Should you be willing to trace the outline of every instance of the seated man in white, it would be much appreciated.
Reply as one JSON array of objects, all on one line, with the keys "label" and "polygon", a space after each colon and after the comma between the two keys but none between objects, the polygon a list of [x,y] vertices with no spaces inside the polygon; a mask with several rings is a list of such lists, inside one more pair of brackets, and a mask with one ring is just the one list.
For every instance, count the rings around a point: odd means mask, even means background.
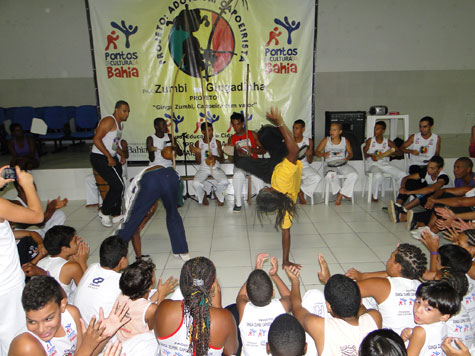
[{"label": "seated man in white", "polygon": [[[314,152],[313,139],[310,138],[303,135],[305,131],[305,122],[299,119],[294,122],[293,127],[293,136],[299,148],[299,159],[302,163],[303,168],[302,169],[301,190],[299,193],[299,202],[302,204],[306,204],[304,193],[309,196],[312,196],[321,180],[321,177],[315,169],[310,164],[312,164]],[[301,152],[306,147],[305,151]]]},{"label": "seated man in white", "polygon": [[193,181],[193,185],[199,204],[206,205],[210,205],[204,191],[204,182],[210,175],[218,182],[215,194],[217,199],[218,206],[224,205],[225,193],[227,187],[229,183],[225,173],[220,167],[220,163],[224,163],[224,155],[220,141],[213,137],[213,128],[211,123],[201,123],[201,130],[203,137],[198,141],[196,141],[195,145],[190,146],[190,151],[195,154],[196,162],[200,165]]},{"label": "seated man in white", "polygon": [[90,265],[82,277],[77,289],[74,299],[71,303],[79,309],[86,324],[94,315],[99,318],[99,309],[102,308],[104,313],[104,317],[108,316],[115,301],[121,292],[119,285],[122,270],[128,265],[128,243],[117,236],[110,236],[103,241],[100,247],[100,263],[95,263]]},{"label": "seated man in white", "polygon": [[[331,124],[330,129],[330,136],[322,139],[317,148],[315,154],[319,157],[324,157],[326,165],[324,168],[325,170],[325,179],[327,180],[327,184],[330,184],[333,195],[338,194],[336,201],[336,205],[341,205],[343,197],[350,199],[353,195],[354,187],[358,178],[358,174],[355,169],[346,163],[353,157],[353,152],[349,140],[342,136],[342,124],[337,122]],[[340,175],[344,176],[344,181],[341,187],[338,176]]]},{"label": "seated man in white", "polygon": [[[245,119],[243,114],[234,112],[231,116],[231,123],[235,133],[230,137],[229,137],[227,146],[234,146],[238,154],[244,154],[256,159],[258,158],[258,154],[263,154],[267,151],[262,146],[258,139],[257,135],[254,131],[248,130],[247,135],[244,123]],[[242,191],[247,173],[242,169],[234,166],[233,173],[234,203],[233,211],[238,212],[242,209]],[[259,178],[253,175],[251,181],[257,193],[264,187],[264,182]],[[233,162],[233,156],[229,156],[229,160]]]},{"label": "seated man in white", "polygon": [[427,116],[420,119],[419,124],[419,132],[411,135],[408,139],[400,148],[401,152],[404,153],[410,154],[409,164],[408,162],[409,170],[409,174],[419,173],[420,169],[427,166],[430,159],[434,156],[440,156],[441,138],[436,134],[432,133],[432,128],[434,124],[434,118]]},{"label": "seated man in white", "polygon": [[388,174],[396,180],[398,188],[400,186],[402,178],[406,177],[406,173],[402,170],[390,164],[389,155],[397,151],[398,150],[395,144],[390,139],[383,137],[386,129],[386,123],[383,121],[377,121],[375,124],[373,137],[367,139],[364,149],[365,156],[369,170],[373,175],[372,187],[370,188],[372,192],[372,200],[376,202],[378,201],[378,195],[379,187],[383,184],[384,178],[384,174]]}]

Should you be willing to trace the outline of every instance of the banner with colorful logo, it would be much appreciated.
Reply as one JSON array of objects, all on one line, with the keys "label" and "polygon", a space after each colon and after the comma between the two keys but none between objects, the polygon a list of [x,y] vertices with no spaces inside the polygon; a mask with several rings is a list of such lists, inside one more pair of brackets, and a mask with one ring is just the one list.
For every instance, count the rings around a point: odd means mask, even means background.
[{"label": "banner with colorful logo", "polygon": [[314,60],[315,0],[300,0],[296,2],[276,0],[88,0],[98,92],[102,115],[111,115],[116,101],[124,100],[129,103],[131,112],[122,136],[128,141],[131,160],[146,160],[146,137],[154,134],[153,119],[163,117],[175,135],[184,135],[193,142],[201,135],[200,125],[206,120],[213,125],[215,136],[225,143],[233,133],[229,117],[234,112],[246,113],[246,97],[249,130],[257,130],[266,123],[265,113],[272,106],[280,107],[286,122],[290,127],[295,120],[301,119],[306,122],[306,135],[312,132],[313,106],[312,89]]}]

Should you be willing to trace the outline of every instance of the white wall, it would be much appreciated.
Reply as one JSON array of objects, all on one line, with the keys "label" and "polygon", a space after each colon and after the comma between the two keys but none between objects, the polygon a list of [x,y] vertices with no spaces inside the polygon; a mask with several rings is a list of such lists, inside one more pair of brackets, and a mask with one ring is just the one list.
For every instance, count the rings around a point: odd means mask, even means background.
[{"label": "white wall", "polygon": [[[316,119],[315,136],[317,141],[323,136],[324,122],[324,111],[367,110],[372,105],[386,105],[392,110],[411,115],[411,131],[416,130],[418,118],[429,114],[436,119],[435,131],[444,134],[465,134],[475,121],[475,42],[472,37],[475,32],[475,0],[320,0],[318,7],[317,68],[315,89],[316,93]],[[0,107],[27,105],[35,106],[95,104],[95,97],[86,13],[84,0],[0,0],[0,30],[2,34],[2,51],[0,71]]]}]

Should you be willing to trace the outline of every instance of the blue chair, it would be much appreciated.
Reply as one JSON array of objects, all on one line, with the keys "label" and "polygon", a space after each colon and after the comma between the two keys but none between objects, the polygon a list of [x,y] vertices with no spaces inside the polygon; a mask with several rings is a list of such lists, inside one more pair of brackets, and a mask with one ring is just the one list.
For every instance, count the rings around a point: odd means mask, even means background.
[{"label": "blue chair", "polygon": [[16,123],[20,124],[22,128],[25,132],[29,132],[31,129],[32,120],[35,116],[35,111],[33,107],[29,107],[25,106],[26,107],[19,107],[14,110],[12,123]]},{"label": "blue chair", "polygon": [[36,109],[35,107],[36,116],[34,117],[39,118],[44,120],[45,110],[49,107],[37,107]]},{"label": "blue chair", "polygon": [[79,139],[79,140],[92,138],[94,135],[94,130],[97,126],[99,120],[99,116],[96,107],[91,105],[85,105],[77,107],[76,112],[75,119],[76,131],[71,133],[71,137],[74,139]]},{"label": "blue chair", "polygon": [[57,144],[59,140],[60,149],[62,146],[62,141],[66,136],[65,126],[67,125],[69,120],[67,116],[65,108],[58,106],[53,107],[49,107],[45,109],[44,120],[48,128],[47,134],[39,136],[41,141],[54,141],[55,148],[55,152],[57,152],[58,148]]},{"label": "blue chair", "polygon": [[10,122],[13,122],[14,114],[15,110],[16,112],[17,107],[10,107],[5,109],[6,120],[10,120]]},{"label": "blue chair", "polygon": [[68,119],[72,119],[75,118],[77,108],[74,106],[69,106],[65,107],[65,108]]}]

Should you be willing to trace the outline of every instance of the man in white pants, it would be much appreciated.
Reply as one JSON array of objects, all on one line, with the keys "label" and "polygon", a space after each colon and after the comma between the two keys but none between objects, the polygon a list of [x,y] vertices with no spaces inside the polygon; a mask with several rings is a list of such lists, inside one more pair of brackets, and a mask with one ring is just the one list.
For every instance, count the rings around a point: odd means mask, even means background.
[{"label": "man in white pants", "polygon": [[[217,188],[215,193],[218,206],[224,205],[225,192],[229,183],[225,173],[220,167],[220,163],[224,163],[224,157],[220,141],[217,141],[213,136],[213,128],[211,123],[201,123],[201,131],[203,135],[203,138],[196,142],[194,146],[190,146],[190,151],[195,154],[196,161],[200,166],[193,180],[193,185],[199,204],[205,205],[209,205],[209,202],[205,194],[204,185],[205,180],[211,175],[217,182]],[[208,131],[205,129],[207,125]]]},{"label": "man in white pants", "polygon": [[384,137],[386,127],[386,123],[383,121],[379,121],[375,123],[374,132],[374,136],[367,139],[364,149],[365,156],[370,173],[373,173],[372,192],[372,201],[377,202],[378,200],[378,195],[379,187],[383,184],[384,178],[384,174],[389,174],[392,178],[396,180],[398,188],[400,186],[402,178],[406,177],[406,173],[402,170],[390,164],[389,156],[381,158],[380,155],[392,149],[394,153],[398,150],[395,144],[389,139]]},{"label": "man in white pants", "polygon": [[[306,204],[304,193],[309,196],[312,196],[321,180],[321,177],[315,169],[310,164],[312,163],[314,154],[313,145],[313,139],[303,136],[305,129],[305,122],[300,119],[294,122],[293,127],[293,133],[294,139],[299,148],[299,159],[302,163],[302,171],[301,190],[299,193],[299,202],[302,204]],[[301,153],[302,147],[308,147],[305,151]]]},{"label": "man in white pants", "polygon": [[[235,132],[228,140],[228,146],[233,146],[238,154],[249,156],[257,160],[259,154],[264,154],[266,151],[260,143],[255,132],[248,129],[247,136],[246,138],[246,130],[244,122],[244,114],[234,112],[231,116],[231,123]],[[247,174],[243,169],[234,166],[233,175],[234,201],[234,206],[233,211],[238,212],[242,209],[242,191]],[[251,181],[257,193],[264,187],[264,182],[260,179],[253,175],[251,175]],[[230,161],[232,162],[234,156],[229,156]]]}]

